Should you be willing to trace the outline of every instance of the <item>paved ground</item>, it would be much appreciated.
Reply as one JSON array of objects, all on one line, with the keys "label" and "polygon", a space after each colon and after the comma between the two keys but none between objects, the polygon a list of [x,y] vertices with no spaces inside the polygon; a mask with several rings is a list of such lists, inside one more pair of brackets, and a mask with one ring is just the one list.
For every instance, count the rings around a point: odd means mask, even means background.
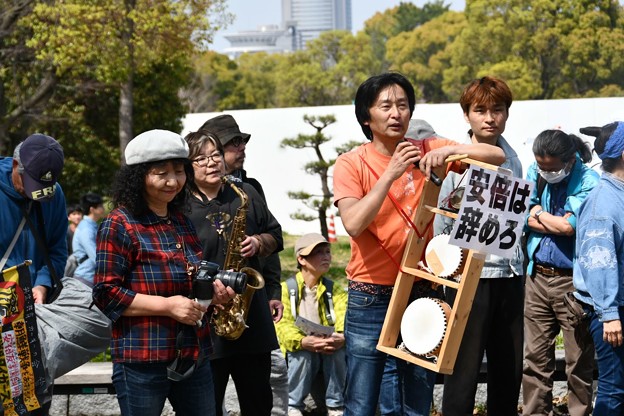
[{"label": "paved ground", "polygon": [[[75,396],[55,396],[50,415],[53,416],[120,416],[119,410],[115,396],[107,395],[79,395]],[[229,411],[229,416],[239,416],[239,410],[233,386],[230,385],[226,394],[226,407]],[[436,409],[441,409],[442,386],[436,386],[434,393],[434,405]],[[554,397],[563,396],[566,388],[565,383],[561,382],[555,382]],[[477,394],[477,403],[484,403],[486,398],[486,385],[480,385]],[[175,414],[167,402],[167,404],[162,414],[164,416],[174,416]],[[310,408],[311,412],[308,415],[316,415],[323,414]],[[309,401],[309,405],[313,407],[313,402]]]}]

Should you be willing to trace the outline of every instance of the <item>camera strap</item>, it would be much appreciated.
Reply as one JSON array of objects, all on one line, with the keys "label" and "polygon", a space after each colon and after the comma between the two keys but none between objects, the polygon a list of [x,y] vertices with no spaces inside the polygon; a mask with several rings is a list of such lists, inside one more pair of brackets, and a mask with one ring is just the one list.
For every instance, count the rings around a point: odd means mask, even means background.
[{"label": "camera strap", "polygon": [[196,360],[189,357],[183,357],[182,352],[186,331],[192,327],[184,325],[177,334],[176,341],[176,357],[167,367],[167,376],[170,381],[183,381],[192,375],[195,370],[203,361],[205,357],[201,346],[201,342],[196,329],[194,331],[197,338],[199,352]]}]

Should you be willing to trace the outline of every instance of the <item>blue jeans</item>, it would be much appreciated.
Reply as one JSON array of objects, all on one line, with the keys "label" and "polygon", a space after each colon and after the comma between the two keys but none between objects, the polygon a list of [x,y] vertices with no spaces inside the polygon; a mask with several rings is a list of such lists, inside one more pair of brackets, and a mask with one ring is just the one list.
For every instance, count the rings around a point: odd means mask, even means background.
[{"label": "blue jeans", "polygon": [[335,408],[343,406],[343,393],[346,377],[346,370],[345,349],[341,348],[333,354],[328,355],[302,350],[294,352],[287,352],[288,371],[289,393],[288,405],[303,411],[305,407],[304,400],[310,392],[312,387],[313,382],[320,368],[322,367],[325,384],[325,399],[327,407]]},{"label": "blue jeans", "polygon": [[379,412],[380,416],[397,415],[401,414],[400,396],[399,389],[397,362],[398,358],[391,356],[387,356],[383,374],[380,394],[379,399]]},{"label": "blue jeans", "polygon": [[[613,347],[603,340],[603,323],[599,321],[598,317],[592,309],[589,311],[590,325],[590,331],[592,336],[597,357],[598,373],[598,385],[593,414],[595,416],[601,416],[605,415],[612,416],[624,415],[624,345],[617,347]],[[624,308],[620,306],[619,310],[620,322],[624,322]]]},{"label": "blue jeans", "polygon": [[[349,289],[348,294],[348,303],[345,321],[345,330],[347,365],[347,381],[345,393],[345,416],[375,416],[386,362],[388,355],[376,349],[391,295],[373,295]],[[429,416],[431,407],[433,388],[435,383],[436,373],[397,358],[397,370],[401,415],[415,415]]]},{"label": "blue jeans", "polygon": [[166,400],[168,398],[176,414],[182,416],[215,416],[215,403],[211,370],[209,361],[205,360],[186,380],[174,382],[167,378],[167,363],[148,363],[142,364],[114,363],[112,378],[122,416],[160,416]]}]

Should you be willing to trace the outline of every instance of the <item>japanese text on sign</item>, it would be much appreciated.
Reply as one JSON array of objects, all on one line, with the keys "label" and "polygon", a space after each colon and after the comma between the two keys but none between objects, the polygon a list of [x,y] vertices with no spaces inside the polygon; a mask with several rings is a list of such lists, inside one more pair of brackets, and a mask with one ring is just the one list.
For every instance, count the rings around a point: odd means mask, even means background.
[{"label": "japanese text on sign", "polygon": [[514,254],[516,247],[520,242],[525,220],[529,207],[530,198],[534,184],[502,172],[486,169],[472,164],[467,174],[467,182],[458,217],[454,224],[450,239],[450,243],[464,248],[505,257],[510,257]]}]

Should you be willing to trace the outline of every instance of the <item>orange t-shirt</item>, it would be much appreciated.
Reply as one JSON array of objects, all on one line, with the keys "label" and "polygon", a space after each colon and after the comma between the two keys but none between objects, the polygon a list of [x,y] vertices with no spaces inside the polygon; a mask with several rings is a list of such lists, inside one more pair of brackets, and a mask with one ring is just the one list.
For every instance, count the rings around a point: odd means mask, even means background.
[{"label": "orange t-shirt", "polygon": [[[346,272],[349,279],[357,281],[391,286],[394,285],[405,248],[411,227],[397,211],[390,198],[386,197],[377,215],[365,231],[355,238],[351,238],[351,256]],[[351,151],[340,156],[335,163],[333,174],[334,205],[343,198],[362,199],[376,183],[377,179],[369,167],[365,165],[361,158],[362,156],[379,177],[384,172],[391,158],[376,151],[372,143],[366,143]],[[425,181],[425,177],[420,170],[412,166],[401,177],[394,181],[389,191],[406,214],[412,219],[418,206]],[[456,141],[432,138],[425,140],[424,151],[450,145],[457,145]],[[448,168],[457,172],[461,169],[461,162],[450,163]],[[382,244],[385,250],[379,246],[378,240]],[[394,260],[390,259],[389,254]]]}]

